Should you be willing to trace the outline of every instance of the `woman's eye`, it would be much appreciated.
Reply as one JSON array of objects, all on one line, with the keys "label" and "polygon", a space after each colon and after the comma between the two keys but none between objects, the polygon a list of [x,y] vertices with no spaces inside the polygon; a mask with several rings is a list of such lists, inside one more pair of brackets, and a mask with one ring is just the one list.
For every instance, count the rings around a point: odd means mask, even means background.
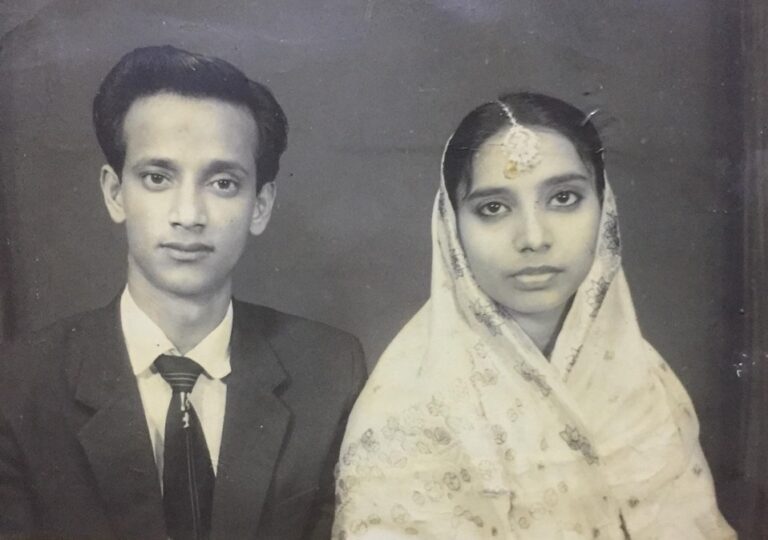
[{"label": "woman's eye", "polygon": [[502,213],[506,210],[506,206],[500,202],[492,201],[480,206],[478,210],[479,214],[483,216],[496,216]]},{"label": "woman's eye", "polygon": [[582,199],[581,195],[575,192],[571,191],[562,191],[553,196],[551,200],[554,205],[560,207],[565,207],[572,206],[576,204]]}]

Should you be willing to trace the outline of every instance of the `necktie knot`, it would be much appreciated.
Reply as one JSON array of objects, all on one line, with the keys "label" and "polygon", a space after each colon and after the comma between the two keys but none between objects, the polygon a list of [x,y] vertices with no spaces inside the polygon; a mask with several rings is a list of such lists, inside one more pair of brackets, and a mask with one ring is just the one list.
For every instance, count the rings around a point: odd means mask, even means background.
[{"label": "necktie knot", "polygon": [[191,392],[200,374],[204,371],[202,367],[193,360],[185,357],[168,355],[160,355],[156,360],[154,364],[161,375],[171,387],[174,393],[178,393],[182,392],[187,393]]}]

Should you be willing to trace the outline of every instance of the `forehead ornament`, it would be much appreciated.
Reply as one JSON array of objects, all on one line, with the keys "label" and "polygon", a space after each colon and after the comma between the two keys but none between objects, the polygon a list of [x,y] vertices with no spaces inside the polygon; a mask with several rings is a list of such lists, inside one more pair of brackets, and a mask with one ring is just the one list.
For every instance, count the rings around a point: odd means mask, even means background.
[{"label": "forehead ornament", "polygon": [[504,150],[507,156],[507,162],[504,169],[504,174],[506,178],[511,179],[520,173],[534,168],[541,160],[539,144],[539,139],[536,133],[530,129],[520,124],[515,118],[510,108],[504,102],[499,102],[502,109],[509,120],[511,125],[504,139],[503,144]]}]

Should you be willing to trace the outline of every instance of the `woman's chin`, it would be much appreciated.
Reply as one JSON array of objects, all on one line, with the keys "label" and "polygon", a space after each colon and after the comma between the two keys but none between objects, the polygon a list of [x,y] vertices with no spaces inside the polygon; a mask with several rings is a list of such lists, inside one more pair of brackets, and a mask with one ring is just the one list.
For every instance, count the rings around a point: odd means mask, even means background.
[{"label": "woman's chin", "polygon": [[559,317],[567,305],[572,295],[567,297],[554,291],[533,291],[523,293],[515,292],[514,298],[501,299],[502,301],[496,301],[514,318],[520,316],[530,318],[534,318],[555,316]]}]

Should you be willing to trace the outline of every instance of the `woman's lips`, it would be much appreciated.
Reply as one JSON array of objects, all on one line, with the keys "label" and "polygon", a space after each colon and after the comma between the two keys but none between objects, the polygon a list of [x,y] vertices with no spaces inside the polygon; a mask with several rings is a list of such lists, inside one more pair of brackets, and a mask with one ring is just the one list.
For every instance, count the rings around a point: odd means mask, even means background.
[{"label": "woman's lips", "polygon": [[548,288],[559,274],[563,272],[563,269],[550,266],[537,266],[535,267],[527,267],[512,273],[510,277],[515,283],[517,288],[524,290],[536,290]]}]

